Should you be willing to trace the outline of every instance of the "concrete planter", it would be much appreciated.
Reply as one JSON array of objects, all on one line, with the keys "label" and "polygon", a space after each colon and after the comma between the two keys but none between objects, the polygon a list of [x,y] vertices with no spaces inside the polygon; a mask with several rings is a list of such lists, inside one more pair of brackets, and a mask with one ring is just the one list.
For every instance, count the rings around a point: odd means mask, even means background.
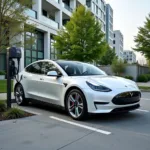
[{"label": "concrete planter", "polygon": [[4,80],[5,79],[5,75],[0,75],[0,80]]}]

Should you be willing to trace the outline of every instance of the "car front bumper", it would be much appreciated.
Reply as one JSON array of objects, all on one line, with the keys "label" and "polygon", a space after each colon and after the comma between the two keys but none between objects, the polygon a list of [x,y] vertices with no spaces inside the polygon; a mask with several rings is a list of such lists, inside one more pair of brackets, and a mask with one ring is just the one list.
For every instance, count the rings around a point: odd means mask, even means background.
[{"label": "car front bumper", "polygon": [[[108,113],[115,112],[130,111],[136,109],[140,107],[140,97],[134,98],[136,97],[133,97],[125,99],[119,99],[119,101],[116,101],[116,96],[126,92],[141,92],[137,89],[119,89],[114,91],[108,92],[99,92],[88,89],[89,90],[85,89],[84,92],[87,102],[88,112],[91,113]],[[118,103],[115,103],[116,102]]]}]

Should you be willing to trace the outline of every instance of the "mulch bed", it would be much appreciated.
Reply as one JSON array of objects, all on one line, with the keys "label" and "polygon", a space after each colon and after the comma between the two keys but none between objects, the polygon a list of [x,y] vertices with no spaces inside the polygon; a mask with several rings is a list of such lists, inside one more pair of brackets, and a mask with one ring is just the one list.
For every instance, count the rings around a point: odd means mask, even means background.
[{"label": "mulch bed", "polygon": [[[12,120],[13,119],[8,119],[4,118],[3,113],[0,113],[0,121],[8,120]],[[22,117],[22,118],[34,116],[35,115],[27,112],[26,111],[24,117]],[[19,119],[21,118],[17,118],[15,119]]]}]

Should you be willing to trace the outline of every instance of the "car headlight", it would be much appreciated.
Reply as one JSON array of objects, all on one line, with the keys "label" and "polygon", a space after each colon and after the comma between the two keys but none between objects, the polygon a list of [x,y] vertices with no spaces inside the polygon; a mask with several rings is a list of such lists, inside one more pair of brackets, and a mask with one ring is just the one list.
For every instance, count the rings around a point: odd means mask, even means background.
[{"label": "car headlight", "polygon": [[95,91],[105,92],[109,92],[112,91],[112,90],[102,85],[92,85],[94,84],[87,82],[89,81],[86,81],[87,85],[92,89]]}]

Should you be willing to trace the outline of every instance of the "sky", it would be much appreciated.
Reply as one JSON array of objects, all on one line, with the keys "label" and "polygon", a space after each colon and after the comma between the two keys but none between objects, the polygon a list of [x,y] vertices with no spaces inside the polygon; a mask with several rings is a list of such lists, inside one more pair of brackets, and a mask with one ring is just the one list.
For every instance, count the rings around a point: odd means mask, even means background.
[{"label": "sky", "polygon": [[[109,3],[113,9],[114,13],[114,30],[121,30],[124,36],[124,50],[132,50],[132,46],[133,48],[135,45],[134,40],[134,36],[136,36],[138,32],[138,27],[143,26],[144,24],[145,18],[150,12],[150,0],[105,0],[107,4],[108,3]],[[137,57],[139,61],[143,61],[143,57],[139,54],[137,54]]]}]

